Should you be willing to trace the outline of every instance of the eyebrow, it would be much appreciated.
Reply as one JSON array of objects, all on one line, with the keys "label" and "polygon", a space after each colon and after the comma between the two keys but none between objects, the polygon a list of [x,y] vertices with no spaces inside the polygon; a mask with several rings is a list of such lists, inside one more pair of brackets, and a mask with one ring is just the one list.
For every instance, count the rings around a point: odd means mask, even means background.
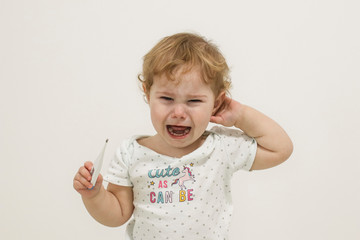
[{"label": "eyebrow", "polygon": [[172,93],[164,91],[156,91],[155,93],[159,95],[174,95]]},{"label": "eyebrow", "polygon": [[208,96],[206,95],[188,95],[189,98],[208,98]]},{"label": "eyebrow", "polygon": [[[207,95],[203,95],[199,94],[201,95],[194,94],[190,94],[185,97],[190,98],[206,98],[207,100],[208,96]],[[174,94],[170,92],[164,91],[158,91],[160,92],[156,92],[156,94],[161,95],[175,96],[174,95]]]}]

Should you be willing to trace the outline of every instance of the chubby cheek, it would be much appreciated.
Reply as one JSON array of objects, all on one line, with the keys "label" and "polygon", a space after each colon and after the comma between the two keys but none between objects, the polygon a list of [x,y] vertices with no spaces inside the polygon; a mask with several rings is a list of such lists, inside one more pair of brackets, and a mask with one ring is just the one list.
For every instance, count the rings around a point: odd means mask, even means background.
[{"label": "chubby cheek", "polygon": [[150,110],[151,120],[153,124],[155,127],[159,126],[164,122],[166,118],[166,114],[165,109],[164,109],[160,107],[151,107]]},{"label": "chubby cheek", "polygon": [[211,114],[212,116],[211,111],[206,110],[202,109],[204,110],[199,110],[195,111],[190,114],[192,117],[192,121],[200,127],[200,125],[204,127],[202,128],[206,128],[210,120]]}]

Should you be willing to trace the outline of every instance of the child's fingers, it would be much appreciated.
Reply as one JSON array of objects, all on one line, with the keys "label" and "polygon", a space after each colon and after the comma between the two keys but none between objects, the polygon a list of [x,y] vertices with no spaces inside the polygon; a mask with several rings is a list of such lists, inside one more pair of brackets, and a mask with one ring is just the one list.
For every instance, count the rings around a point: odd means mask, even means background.
[{"label": "child's fingers", "polygon": [[89,161],[88,161],[84,163],[84,167],[88,170],[91,171],[92,167],[93,167],[93,163]]},{"label": "child's fingers", "polygon": [[91,181],[92,176],[91,175],[90,170],[89,170],[85,167],[84,166],[79,169],[79,174],[88,181]]},{"label": "child's fingers", "polygon": [[89,179],[88,181],[89,177],[85,177],[84,178],[83,174],[80,172],[84,170],[82,169],[80,169],[78,173],[75,175],[74,182],[74,188],[75,186],[75,182],[77,188],[74,189],[78,190],[82,190],[87,188],[91,188],[92,186],[90,182],[91,178],[90,174],[88,172],[88,174],[90,177],[90,181]]},{"label": "child's fingers", "polygon": [[90,171],[92,167],[92,163],[91,162],[87,162],[83,165],[85,166],[80,167],[74,178],[74,182],[73,184],[76,191],[87,189],[92,187],[92,185],[90,182],[92,177]]},{"label": "child's fingers", "polygon": [[94,187],[91,183],[92,176],[91,173],[92,166],[93,168],[93,163],[91,162],[85,162],[83,166],[81,167],[80,167],[73,180],[73,186],[76,191],[84,197],[87,198],[92,197],[98,193],[102,185],[103,179],[102,175],[100,174],[97,179],[95,186]]},{"label": "child's fingers", "polygon": [[222,117],[216,116],[211,116],[210,121],[213,123],[222,124],[223,120]]},{"label": "child's fingers", "polygon": [[90,184],[87,182],[83,182],[79,179],[74,179],[73,186],[76,191],[80,192],[80,191],[88,189],[89,188],[85,185]]}]

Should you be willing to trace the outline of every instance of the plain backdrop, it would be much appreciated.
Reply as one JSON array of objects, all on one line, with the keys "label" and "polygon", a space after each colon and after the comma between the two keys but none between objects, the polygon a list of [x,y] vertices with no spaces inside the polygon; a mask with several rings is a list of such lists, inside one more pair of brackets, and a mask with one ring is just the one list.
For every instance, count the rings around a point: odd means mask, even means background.
[{"label": "plain backdrop", "polygon": [[360,157],[359,148],[360,96],[360,33],[359,1],[345,0],[306,0],[302,1],[276,0],[232,1],[190,0],[122,1],[71,0],[53,1],[0,0],[0,208],[0,239],[123,239],[125,227],[109,228],[94,221],[86,211],[79,195],[72,187],[73,177],[84,161],[94,161],[106,138],[110,139],[105,158],[104,174],[115,150],[123,139],[135,134],[154,134],[147,107],[137,81],[137,74],[141,72],[142,56],[164,36],[185,31],[199,33],[219,46],[230,66],[233,85],[232,97],[263,112],[274,119],[288,132],[294,143],[294,153],[288,161],[275,168],[250,173],[242,171],[235,174],[232,183],[234,208],[233,221],[230,231],[230,240],[296,240],[311,239],[318,240],[360,240]]}]

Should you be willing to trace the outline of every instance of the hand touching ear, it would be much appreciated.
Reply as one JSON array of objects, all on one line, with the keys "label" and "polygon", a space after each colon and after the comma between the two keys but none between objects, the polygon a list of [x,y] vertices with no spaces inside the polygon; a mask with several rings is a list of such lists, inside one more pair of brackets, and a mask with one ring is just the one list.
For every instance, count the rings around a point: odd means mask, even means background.
[{"label": "hand touching ear", "polygon": [[211,116],[210,121],[214,123],[224,125],[222,126],[230,127],[234,126],[241,116],[241,109],[242,105],[238,102],[226,96],[223,96],[223,99],[220,106],[216,108],[216,112]]},{"label": "hand touching ear", "polygon": [[234,126],[242,130],[248,136],[255,138],[258,146],[254,162],[251,168],[252,170],[265,169],[278,165],[288,159],[293,150],[292,141],[284,130],[273,120],[262,113],[251,107],[240,103],[227,97],[226,96],[221,105],[226,107],[221,107],[211,116],[210,121],[214,123],[220,124],[226,127],[230,127]]}]

